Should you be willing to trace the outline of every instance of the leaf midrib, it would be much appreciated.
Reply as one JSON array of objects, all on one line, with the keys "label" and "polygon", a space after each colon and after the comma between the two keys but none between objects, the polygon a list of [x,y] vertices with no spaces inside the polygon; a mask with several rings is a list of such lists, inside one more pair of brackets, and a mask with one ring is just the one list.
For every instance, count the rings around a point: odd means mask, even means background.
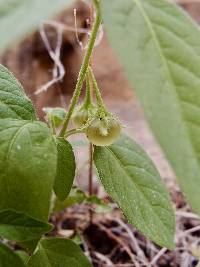
[{"label": "leaf midrib", "polygon": [[23,228],[27,229],[25,228],[30,229],[42,229],[46,227],[44,226],[45,227],[40,226],[37,226],[29,224],[22,225],[20,221],[20,224],[16,224],[12,223],[13,224],[9,223],[0,223],[0,227],[3,226],[10,227],[19,228],[19,229],[21,228],[25,229]]},{"label": "leaf midrib", "polygon": [[19,128],[15,133],[13,137],[10,142],[7,153],[6,154],[6,180],[5,178],[6,183],[6,187],[8,195],[10,194],[9,185],[9,178],[8,173],[10,161],[9,160],[12,148],[18,136],[28,124],[30,124],[29,120],[28,122],[23,122],[25,123],[21,126]]},{"label": "leaf midrib", "polygon": [[[167,231],[168,233],[169,231],[168,227],[163,223],[163,222],[160,218],[155,211],[153,207],[153,205],[149,204],[149,202],[147,198],[140,188],[136,183],[134,183],[132,179],[131,180],[134,185],[144,198],[145,200],[146,198],[146,202],[150,208],[153,212],[164,227]],[[105,148],[112,154],[115,159],[119,164],[122,170],[126,175],[126,176],[130,177],[129,173],[127,173],[126,169],[124,167],[121,162],[117,157],[113,151],[108,147]],[[168,212],[170,211],[166,209]],[[148,225],[146,225],[147,227],[148,229]],[[163,209],[165,209],[164,206]]]},{"label": "leaf midrib", "polygon": [[[157,48],[162,62],[163,62],[163,67],[167,77],[168,77],[168,81],[174,89],[173,93],[176,98],[176,103],[178,103],[177,107],[179,110],[180,116],[183,118],[182,121],[187,134],[189,136],[189,131],[186,125],[186,120],[184,117],[184,115],[181,106],[178,95],[176,91],[176,85],[175,85],[172,77],[171,76],[168,65],[167,63],[161,47],[158,40],[157,35],[152,25],[151,21],[146,13],[145,9],[141,3],[140,0],[131,0],[135,3],[143,17],[145,21]],[[198,169],[199,167],[198,160],[196,160],[196,157],[198,157],[198,155],[194,147],[190,138],[188,137],[188,140],[190,144],[192,153],[197,163]]]}]

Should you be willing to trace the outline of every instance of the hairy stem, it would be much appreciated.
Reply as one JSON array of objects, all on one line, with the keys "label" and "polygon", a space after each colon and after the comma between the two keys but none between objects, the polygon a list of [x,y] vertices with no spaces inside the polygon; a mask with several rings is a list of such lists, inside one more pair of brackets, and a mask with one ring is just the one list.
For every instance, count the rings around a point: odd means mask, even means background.
[{"label": "hairy stem", "polygon": [[[89,166],[88,181],[88,192],[89,196],[92,196],[93,194],[93,146],[90,142],[89,149]],[[89,219],[90,217],[90,224],[92,223],[93,215],[92,206],[90,209]]]},{"label": "hairy stem", "polygon": [[92,54],[99,28],[101,24],[101,18],[99,6],[95,4],[95,5],[97,8],[97,12],[95,22],[92,31],[88,46],[88,48],[84,58],[82,66],[79,73],[78,80],[76,86],[70,105],[69,110],[64,121],[63,126],[60,132],[59,136],[64,136],[66,131],[71,117],[73,112],[76,105],[82,89],[83,83],[85,79],[91,55]]},{"label": "hairy stem", "polygon": [[82,128],[76,129],[72,129],[66,132],[64,137],[66,138],[70,136],[71,135],[82,133],[84,132],[86,128],[84,127]]},{"label": "hairy stem", "polygon": [[86,81],[86,95],[84,103],[85,107],[87,107],[92,103],[92,99],[91,90],[89,76],[87,72]]},{"label": "hairy stem", "polygon": [[105,106],[102,98],[101,93],[97,84],[97,82],[94,75],[92,68],[89,66],[88,70],[93,84],[94,85],[94,89],[97,101],[98,107],[99,107],[104,110],[105,110]]}]

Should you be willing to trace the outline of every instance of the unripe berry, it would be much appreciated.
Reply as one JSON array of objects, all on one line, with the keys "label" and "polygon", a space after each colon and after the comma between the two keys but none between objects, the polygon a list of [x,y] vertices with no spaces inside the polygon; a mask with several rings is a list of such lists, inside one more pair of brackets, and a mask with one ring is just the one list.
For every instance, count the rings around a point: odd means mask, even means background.
[{"label": "unripe berry", "polygon": [[119,136],[120,135],[122,126],[118,118],[114,116],[110,113],[109,113],[103,117],[97,117],[92,120],[91,123],[86,130],[86,134],[88,138],[91,143],[97,146],[108,146],[115,142],[115,141]]},{"label": "unripe berry", "polygon": [[73,124],[76,126],[74,127],[80,128],[84,126],[87,122],[90,116],[94,115],[96,111],[96,107],[92,104],[90,104],[90,105],[86,107],[83,105],[77,107],[73,115],[72,114],[72,118]]}]

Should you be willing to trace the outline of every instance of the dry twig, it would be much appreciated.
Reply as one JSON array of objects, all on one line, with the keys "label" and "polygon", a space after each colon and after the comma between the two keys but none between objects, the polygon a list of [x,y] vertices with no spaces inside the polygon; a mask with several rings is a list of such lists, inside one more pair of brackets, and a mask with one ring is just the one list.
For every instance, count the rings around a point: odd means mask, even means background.
[{"label": "dry twig", "polygon": [[60,58],[61,49],[62,43],[62,37],[63,31],[61,27],[57,28],[57,42],[55,50],[55,52],[52,48],[45,31],[44,27],[42,26],[40,30],[40,34],[46,48],[49,54],[49,55],[54,62],[53,75],[53,76],[52,80],[51,80],[44,85],[39,88],[35,93],[36,95],[46,91],[53,85],[58,82],[62,80],[65,74],[65,70]]}]

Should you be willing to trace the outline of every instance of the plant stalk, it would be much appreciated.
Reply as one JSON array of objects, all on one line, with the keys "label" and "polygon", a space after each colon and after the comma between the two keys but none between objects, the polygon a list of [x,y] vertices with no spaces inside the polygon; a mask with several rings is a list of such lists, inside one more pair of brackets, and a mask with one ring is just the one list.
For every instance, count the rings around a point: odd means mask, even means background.
[{"label": "plant stalk", "polygon": [[89,74],[91,79],[94,86],[94,89],[95,93],[98,106],[100,108],[104,110],[106,110],[101,94],[101,93],[98,86],[96,79],[93,72],[92,68],[89,65],[88,70]]},{"label": "plant stalk", "polygon": [[87,71],[89,64],[90,58],[92,54],[94,48],[95,42],[98,32],[99,28],[101,24],[101,16],[99,7],[95,2],[95,6],[98,7],[95,21],[92,31],[88,46],[88,48],[84,58],[83,63],[80,70],[76,86],[70,105],[69,110],[64,121],[63,126],[61,130],[59,135],[60,137],[64,137],[66,131],[71,117],[73,113],[74,109],[76,105],[82,89],[83,83],[85,79]]},{"label": "plant stalk", "polygon": [[86,95],[84,103],[85,107],[89,107],[87,106],[91,105],[92,101],[92,97],[91,92],[90,82],[88,73],[87,72],[86,79]]},{"label": "plant stalk", "polygon": [[[88,192],[89,196],[92,196],[93,194],[93,146],[90,142],[89,149],[89,172],[88,179],[89,177],[88,182]],[[89,217],[90,223],[91,225],[93,218],[93,212],[91,208],[93,207],[90,207]]]}]

